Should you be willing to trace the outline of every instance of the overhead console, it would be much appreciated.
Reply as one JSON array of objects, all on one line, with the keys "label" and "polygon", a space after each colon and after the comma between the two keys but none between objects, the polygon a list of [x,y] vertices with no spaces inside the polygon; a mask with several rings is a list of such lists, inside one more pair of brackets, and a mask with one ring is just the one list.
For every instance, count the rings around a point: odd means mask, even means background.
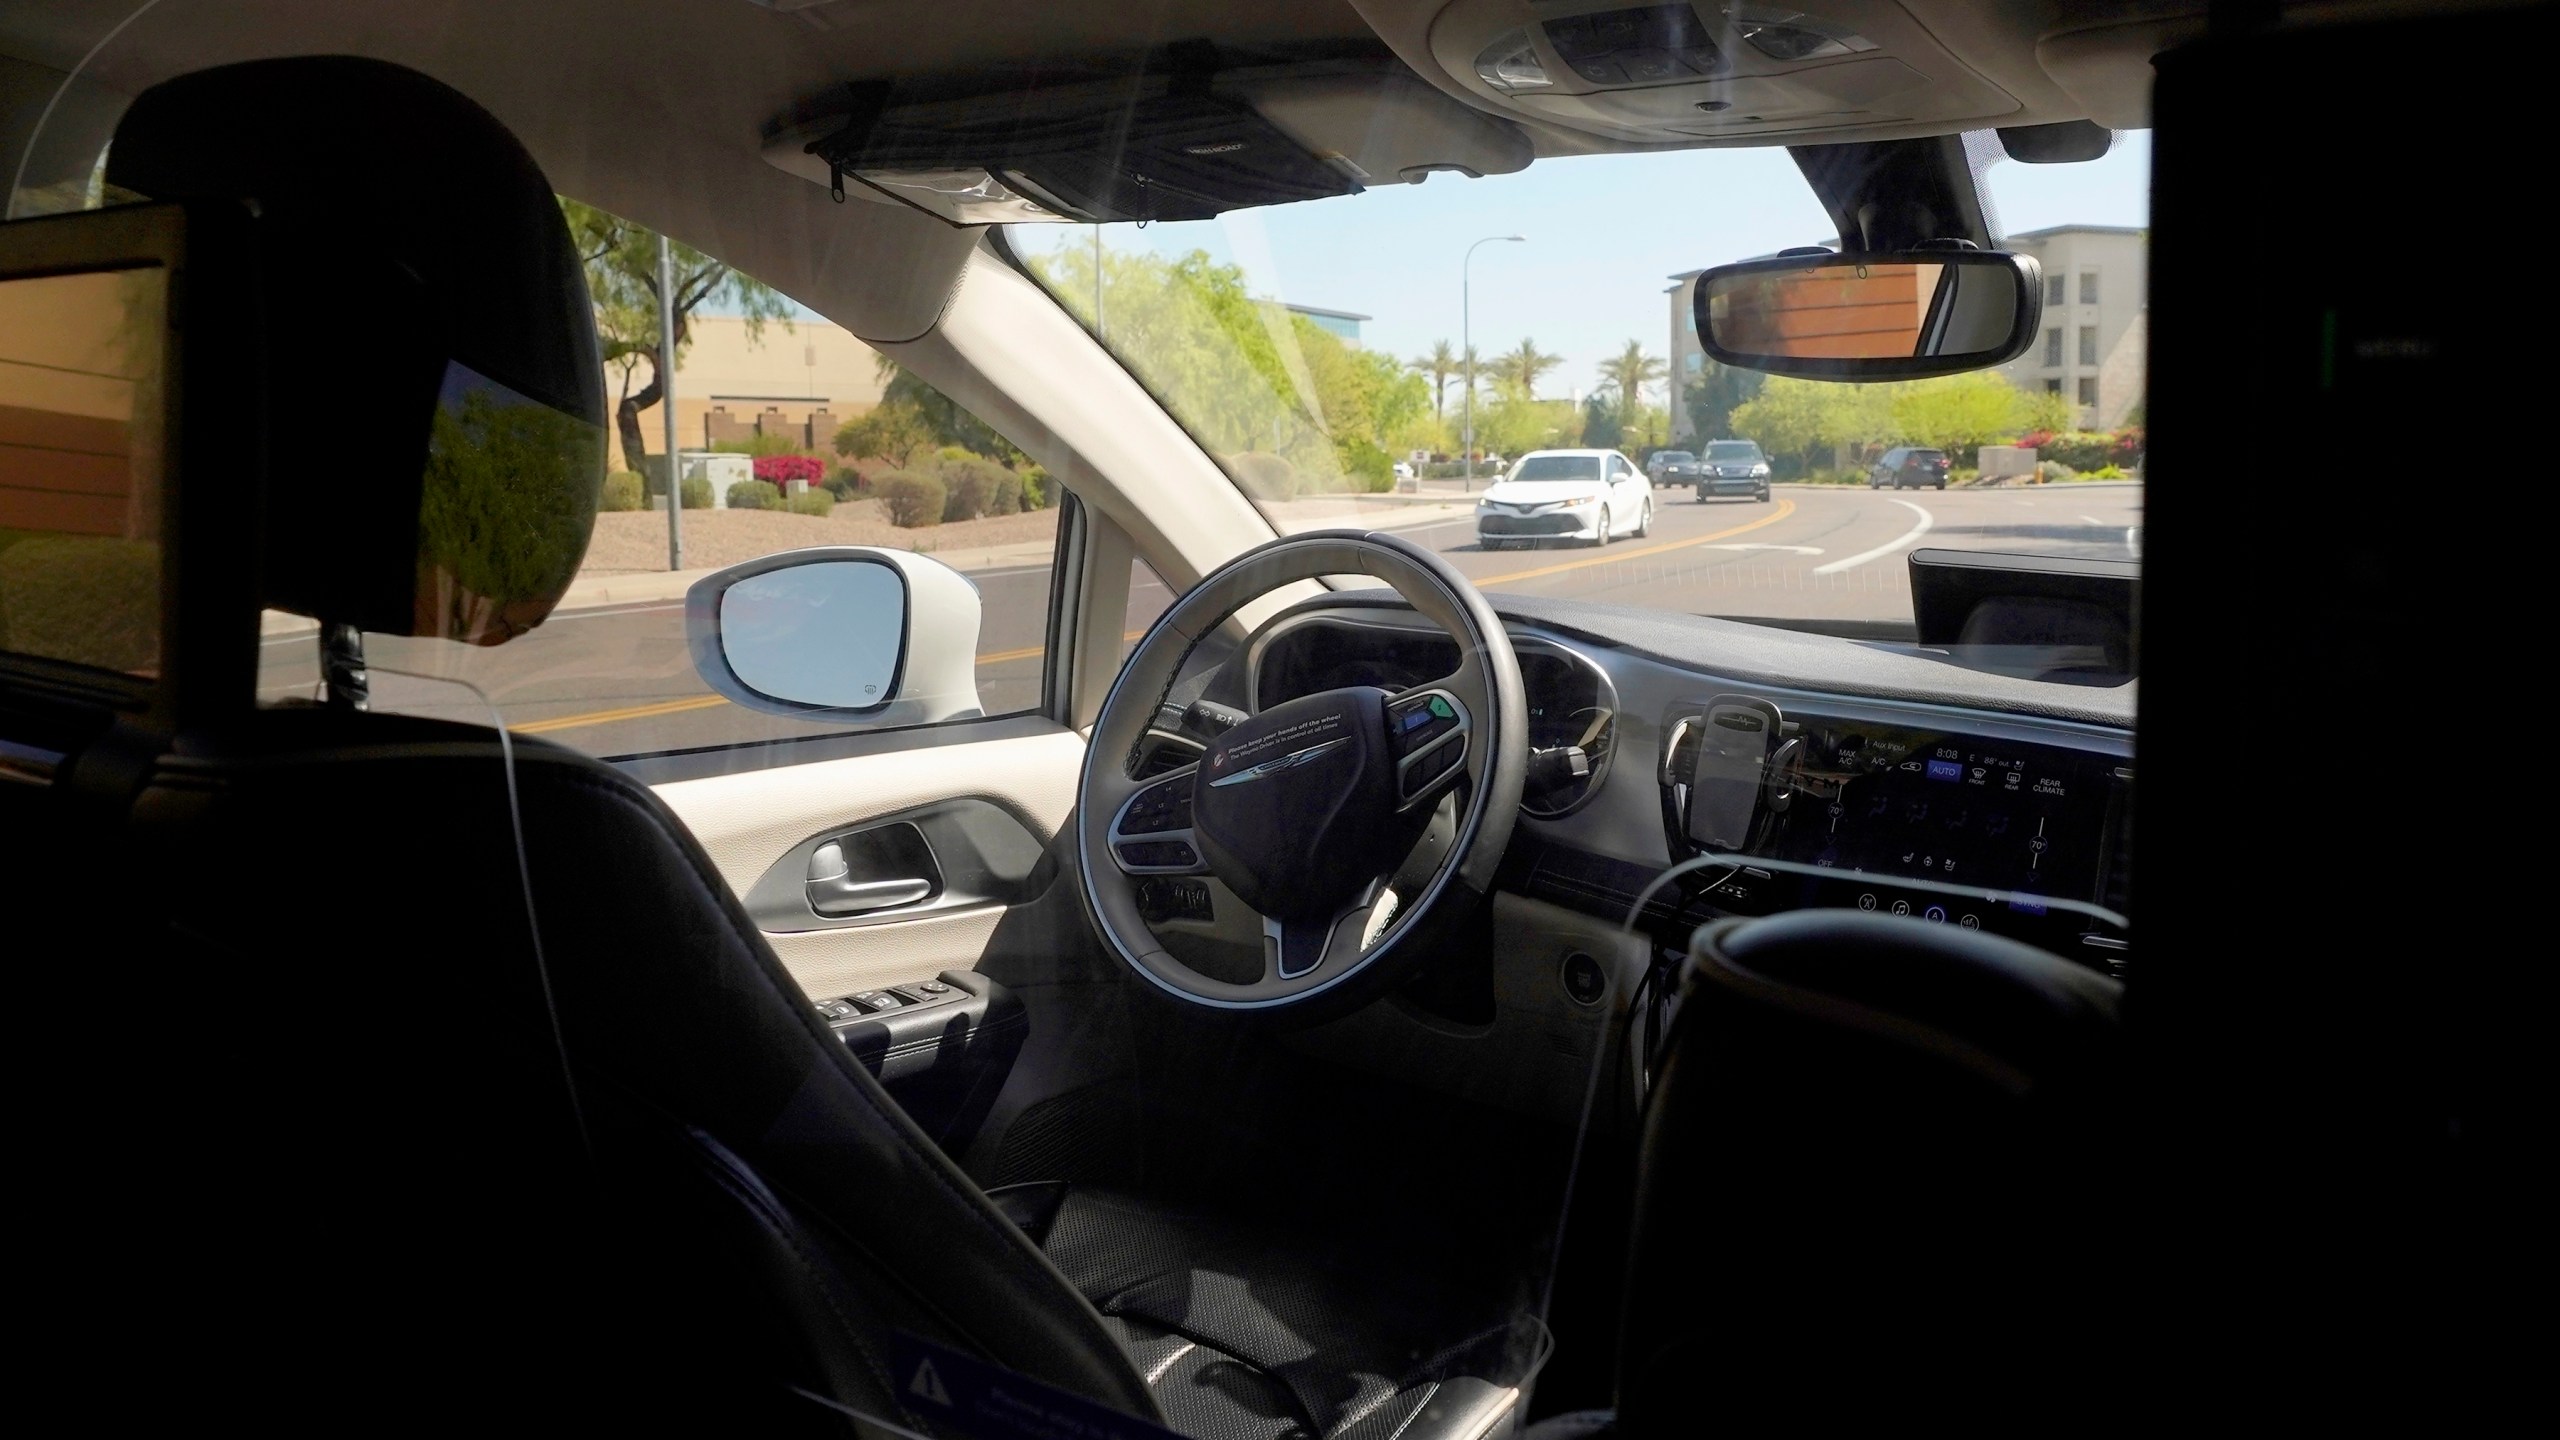
[{"label": "overhead console", "polygon": [[2128,952],[2127,931],[2081,907],[2122,910],[2124,812],[2133,772],[2120,743],[2087,749],[1840,711],[1784,708],[1763,696],[1726,692],[1675,706],[1664,718],[1658,776],[1666,841],[1674,858],[1727,855],[1741,863],[1700,867],[1698,881],[1718,910],[1756,915],[1812,906],[1859,908],[2009,935],[2103,968],[2120,970]]},{"label": "overhead console", "polygon": [[1707,1],[1629,6],[1618,0],[1455,0],[1434,20],[1428,37],[1433,55],[1458,83],[1503,107],[1535,120],[1618,140],[1651,141],[1765,137],[1890,124],[1993,124],[2023,109],[2015,98],[1960,61],[1892,0],[1814,0],[1811,8]]},{"label": "overhead console", "polygon": [[1119,78],[905,103],[886,83],[852,87],[819,115],[778,129],[763,148],[767,162],[846,196],[914,206],[955,224],[1197,220],[1240,208],[1351,194],[1373,185],[1421,182],[1437,172],[1474,176],[1520,170],[1533,156],[1522,131],[1438,91],[1392,61],[1336,61],[1226,68],[1205,44],[1172,47],[1160,65]]}]

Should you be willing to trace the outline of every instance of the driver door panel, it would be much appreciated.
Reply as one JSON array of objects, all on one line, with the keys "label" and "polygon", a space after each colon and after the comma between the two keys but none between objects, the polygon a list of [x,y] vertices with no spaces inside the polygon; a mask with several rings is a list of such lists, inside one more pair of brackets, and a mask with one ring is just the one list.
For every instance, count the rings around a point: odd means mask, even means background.
[{"label": "driver door panel", "polygon": [[[1034,888],[1032,866],[1072,809],[1085,742],[1073,732],[1045,721],[1024,720],[999,737],[937,745],[908,743],[852,757],[663,783],[655,791],[695,834],[793,977],[813,1000],[931,980],[943,970],[975,970],[1011,906]],[[917,901],[836,917],[820,917],[804,905],[796,917],[776,901],[796,871],[806,873],[811,852],[830,839],[854,840],[870,829],[913,823],[928,844],[939,888]]]}]

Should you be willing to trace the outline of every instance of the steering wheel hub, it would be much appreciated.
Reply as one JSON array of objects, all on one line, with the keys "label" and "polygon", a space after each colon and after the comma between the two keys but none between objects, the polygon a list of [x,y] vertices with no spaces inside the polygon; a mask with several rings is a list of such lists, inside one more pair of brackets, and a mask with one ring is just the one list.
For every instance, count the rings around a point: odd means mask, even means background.
[{"label": "steering wheel hub", "polygon": [[1259,714],[1223,735],[1203,758],[1196,776],[1193,807],[1199,848],[1215,875],[1257,912],[1286,919],[1330,920],[1415,845],[1429,819],[1426,812],[1401,810],[1394,749],[1387,729],[1385,692],[1372,687],[1354,687],[1305,696]]}]

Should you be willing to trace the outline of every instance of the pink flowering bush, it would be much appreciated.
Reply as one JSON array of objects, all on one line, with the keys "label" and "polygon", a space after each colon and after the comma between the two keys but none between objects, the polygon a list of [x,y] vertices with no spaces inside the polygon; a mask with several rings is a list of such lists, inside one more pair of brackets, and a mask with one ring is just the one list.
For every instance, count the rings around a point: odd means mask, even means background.
[{"label": "pink flowering bush", "polygon": [[823,462],[813,456],[797,455],[756,456],[752,462],[754,478],[772,484],[779,492],[789,481],[798,480],[814,486],[822,481],[825,471]]}]

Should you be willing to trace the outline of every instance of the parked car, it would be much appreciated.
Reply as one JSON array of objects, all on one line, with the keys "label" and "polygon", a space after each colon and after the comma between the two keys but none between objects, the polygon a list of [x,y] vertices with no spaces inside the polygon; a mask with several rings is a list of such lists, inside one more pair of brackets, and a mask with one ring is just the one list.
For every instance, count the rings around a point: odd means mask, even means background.
[{"label": "parked car", "polygon": [[1889,450],[1869,469],[1870,489],[1890,485],[1894,488],[1946,488],[1951,463],[1942,450],[1920,447],[1896,447]]},{"label": "parked car", "polygon": [[1769,501],[1771,468],[1759,444],[1749,440],[1718,440],[1710,442],[1694,468],[1695,497],[1701,503],[1717,496],[1744,495],[1761,502]]},{"label": "parked car", "polygon": [[1484,550],[1532,546],[1540,539],[1576,540],[1598,546],[1625,534],[1643,538],[1649,532],[1652,515],[1651,485],[1638,467],[1615,449],[1533,450],[1482,495],[1475,514],[1479,543]]},{"label": "parked car", "polygon": [[1655,486],[1695,483],[1698,472],[1697,457],[1693,452],[1682,450],[1656,451],[1647,461],[1647,473]]},{"label": "parked car", "polygon": [[1409,462],[1400,460],[1393,463],[1393,477],[1400,481],[1416,479],[1416,468]]}]

